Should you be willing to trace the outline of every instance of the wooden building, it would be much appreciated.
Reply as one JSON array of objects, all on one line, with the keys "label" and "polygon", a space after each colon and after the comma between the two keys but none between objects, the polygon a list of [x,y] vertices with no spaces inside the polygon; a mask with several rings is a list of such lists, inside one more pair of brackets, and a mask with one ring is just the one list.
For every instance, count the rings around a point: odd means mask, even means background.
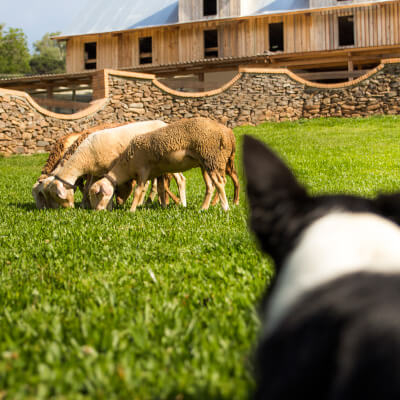
[{"label": "wooden building", "polygon": [[113,69],[153,73],[163,83],[173,89],[195,92],[219,88],[234,77],[241,66],[264,66],[270,68],[287,68],[306,80],[324,83],[350,81],[368,72],[386,58],[400,58],[400,0],[136,0],[95,0],[87,4],[70,30],[55,38],[67,42],[66,74],[6,79],[0,79],[0,87],[27,91],[42,106],[56,112],[73,113],[87,107],[89,101],[98,99],[100,91],[96,91],[96,77],[101,70],[109,68]]},{"label": "wooden building", "polygon": [[336,0],[138,0],[134,2],[119,0],[99,0],[90,5],[71,30],[55,39],[67,41],[67,73],[76,73],[97,69],[111,68],[154,73],[160,77],[194,74],[204,81],[204,74],[220,71],[237,71],[238,65],[263,64],[272,67],[287,67],[307,79],[316,81],[329,82],[351,79],[361,75],[379,63],[382,58],[400,57],[400,1]]}]

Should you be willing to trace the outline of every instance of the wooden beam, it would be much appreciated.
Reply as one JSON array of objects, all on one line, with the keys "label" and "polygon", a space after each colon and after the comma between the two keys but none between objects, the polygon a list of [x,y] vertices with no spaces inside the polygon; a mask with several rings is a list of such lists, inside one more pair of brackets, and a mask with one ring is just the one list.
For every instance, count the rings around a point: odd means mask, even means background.
[{"label": "wooden beam", "polygon": [[48,85],[47,88],[46,93],[47,91],[47,98],[49,99],[53,98],[53,87],[52,85]]},{"label": "wooden beam", "polygon": [[349,80],[350,81],[354,80],[353,79],[353,76],[352,78],[351,74],[354,70],[354,66],[351,56],[351,52],[349,55],[348,64]]}]

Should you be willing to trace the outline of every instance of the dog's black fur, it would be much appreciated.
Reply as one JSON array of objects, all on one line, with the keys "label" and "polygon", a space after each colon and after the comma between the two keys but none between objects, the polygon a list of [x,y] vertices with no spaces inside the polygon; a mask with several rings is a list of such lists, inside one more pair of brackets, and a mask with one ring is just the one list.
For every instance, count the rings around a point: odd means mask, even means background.
[{"label": "dog's black fur", "polygon": [[[289,312],[271,333],[261,338],[256,354],[255,374],[257,387],[254,398],[267,400],[289,399],[304,399],[311,400],[400,399],[400,274],[386,275],[360,272],[346,275],[308,292]],[[273,257],[275,264],[277,278],[286,258],[295,248],[300,236],[311,224],[332,211],[341,211],[377,214],[398,224],[400,220],[400,194],[382,195],[372,199],[341,195],[311,197],[281,160],[259,141],[245,135],[244,142],[244,164],[247,182],[247,190],[251,213],[250,224],[258,239],[263,250]],[[273,284],[267,295],[266,305],[270,293],[277,289]]]}]

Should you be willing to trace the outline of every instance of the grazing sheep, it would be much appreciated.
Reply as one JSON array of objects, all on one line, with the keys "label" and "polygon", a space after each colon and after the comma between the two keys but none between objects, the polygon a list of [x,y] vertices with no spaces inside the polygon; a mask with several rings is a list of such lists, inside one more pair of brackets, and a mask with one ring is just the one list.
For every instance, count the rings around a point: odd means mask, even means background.
[{"label": "grazing sheep", "polygon": [[[227,168],[234,170],[235,143],[232,130],[217,122],[206,118],[195,118],[191,119],[185,119],[147,134],[133,138],[127,149],[119,158],[105,176],[93,185],[88,193],[92,207],[99,210],[105,209],[112,198],[115,186],[133,178],[137,180],[131,211],[135,211],[145,186],[147,180],[161,175],[167,172],[184,171],[196,167],[201,167],[206,187],[206,192],[202,207],[203,210],[209,207],[214,187],[218,190],[222,208],[227,211],[229,208],[224,188],[226,181],[225,175]],[[161,194],[162,205],[165,206],[165,197]],[[161,192],[165,185],[160,185]]]},{"label": "grazing sheep", "polygon": [[[46,202],[42,192],[44,185],[44,180],[49,177],[52,172],[56,169],[61,160],[67,160],[75,151],[82,141],[95,131],[112,128],[122,124],[112,123],[114,124],[104,124],[90,128],[79,133],[73,133],[65,135],[57,140],[51,150],[48,158],[41,172],[40,176],[35,183],[32,189],[32,194],[35,200],[37,208],[41,209],[47,207]],[[81,184],[80,187],[82,189]]]},{"label": "grazing sheep", "polygon": [[125,149],[133,137],[157,129],[166,125],[163,121],[145,121],[125,125],[110,129],[101,130],[92,134],[83,141],[75,151],[73,144],[67,153],[73,152],[68,160],[63,160],[53,172],[54,175],[46,179],[45,186],[42,192],[46,198],[47,203],[51,208],[66,207],[74,207],[74,192],[78,178],[85,175],[100,176],[106,172],[110,167],[112,163]]}]

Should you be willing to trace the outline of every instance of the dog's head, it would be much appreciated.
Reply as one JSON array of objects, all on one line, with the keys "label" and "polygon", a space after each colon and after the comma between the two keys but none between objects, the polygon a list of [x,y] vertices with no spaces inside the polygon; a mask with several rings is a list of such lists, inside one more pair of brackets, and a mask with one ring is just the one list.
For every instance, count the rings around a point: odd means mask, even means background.
[{"label": "dog's head", "polygon": [[250,208],[250,226],[256,235],[263,250],[274,259],[276,270],[276,285],[269,296],[269,319],[271,326],[306,292],[346,274],[361,271],[384,272],[400,272],[400,230],[398,226],[400,219],[400,194],[382,195],[372,199],[343,195],[310,196],[288,168],[273,152],[260,142],[246,135],[244,139],[244,165],[247,184],[247,191]]},{"label": "dog's head", "polygon": [[294,175],[281,159],[263,143],[249,136],[244,137],[244,166],[247,185],[247,192],[250,208],[250,225],[257,237],[263,250],[272,256],[276,263],[280,264],[295,246],[304,230],[317,220],[331,213],[375,213],[400,225],[400,193],[385,195],[381,195],[374,199],[369,199],[346,195],[335,195],[309,196],[304,186],[300,184]]}]

